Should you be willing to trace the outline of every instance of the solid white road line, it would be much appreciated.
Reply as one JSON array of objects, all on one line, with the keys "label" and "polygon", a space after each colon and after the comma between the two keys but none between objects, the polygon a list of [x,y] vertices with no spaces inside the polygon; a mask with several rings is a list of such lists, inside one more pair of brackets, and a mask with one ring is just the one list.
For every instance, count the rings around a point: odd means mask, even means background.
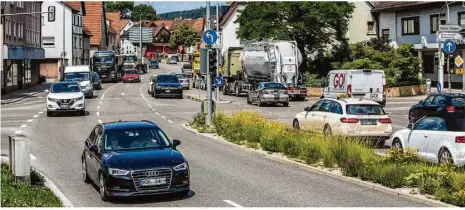
[{"label": "solid white road line", "polygon": [[237,207],[241,208],[243,207],[238,204],[230,200],[222,200],[225,202],[235,207]]},{"label": "solid white road line", "polygon": [[[146,97],[142,94],[144,93],[140,93],[142,97],[142,98],[146,99]],[[148,102],[147,101],[147,103],[148,103]]]},{"label": "solid white road line", "polygon": [[17,130],[16,132],[15,130],[15,135],[21,134],[22,132],[22,130]]},{"label": "solid white road line", "polygon": [[24,128],[28,126],[27,124],[24,124],[19,127]]},{"label": "solid white road line", "polygon": [[103,122],[99,119],[98,122],[101,123]]},{"label": "solid white road line", "polygon": [[36,118],[40,116],[39,115],[35,115],[32,117]]},{"label": "solid white road line", "polygon": [[164,119],[166,119],[166,117],[164,116],[160,116]]},{"label": "solid white road line", "polygon": [[30,159],[32,160],[36,160],[37,159],[34,155],[30,154]]},{"label": "solid white road line", "polygon": [[99,112],[96,112],[96,115],[99,116]]},{"label": "solid white road line", "polygon": [[170,120],[168,120],[169,123],[174,123]]},{"label": "solid white road line", "polygon": [[29,123],[31,122],[35,119],[30,119],[26,121]]}]

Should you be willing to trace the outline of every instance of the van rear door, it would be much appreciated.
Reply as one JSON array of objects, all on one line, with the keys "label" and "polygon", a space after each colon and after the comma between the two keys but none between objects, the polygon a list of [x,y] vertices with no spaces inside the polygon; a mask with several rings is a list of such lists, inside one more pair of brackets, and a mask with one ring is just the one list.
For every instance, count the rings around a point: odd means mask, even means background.
[{"label": "van rear door", "polygon": [[385,80],[384,76],[384,72],[380,71],[368,70],[357,70],[351,72],[352,78],[351,76],[352,94],[355,97],[360,97],[370,99],[379,102],[383,102],[383,87]]}]

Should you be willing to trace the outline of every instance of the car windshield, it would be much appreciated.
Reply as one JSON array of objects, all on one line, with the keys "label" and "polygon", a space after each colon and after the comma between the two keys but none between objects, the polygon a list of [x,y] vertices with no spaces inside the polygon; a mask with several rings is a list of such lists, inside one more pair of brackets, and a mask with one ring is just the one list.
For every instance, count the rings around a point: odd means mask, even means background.
[{"label": "car windshield", "polygon": [[94,57],[94,61],[97,63],[107,63],[115,61],[113,60],[115,59],[111,56],[99,56],[97,57],[98,56]]},{"label": "car windshield", "polygon": [[177,60],[177,57],[171,57],[171,60]]},{"label": "car windshield", "polygon": [[346,110],[347,114],[352,115],[385,115],[385,113],[383,109],[380,105],[370,105],[360,104],[356,104],[354,105],[347,105]]},{"label": "car windshield", "polygon": [[137,61],[137,57],[135,56],[126,56],[125,58],[125,62],[132,63],[132,62],[136,62]]},{"label": "car windshield", "polygon": [[125,74],[138,74],[136,70],[127,70],[129,71],[125,71]]},{"label": "car windshield", "polygon": [[65,73],[65,81],[85,81],[90,80],[89,77],[89,73],[87,72],[74,72],[70,73]]},{"label": "car windshield", "polygon": [[169,147],[170,143],[168,138],[162,130],[158,128],[143,128],[139,129],[112,130],[105,131],[104,140],[105,149],[109,151],[124,150],[131,150],[144,149]]},{"label": "car windshield", "polygon": [[75,92],[79,92],[82,90],[78,87],[80,86],[76,83],[56,83],[52,85],[51,88],[50,92],[53,93],[58,93]]},{"label": "car windshield", "polygon": [[187,78],[185,74],[176,74],[176,77],[179,79]]},{"label": "car windshield", "polygon": [[174,76],[169,75],[166,75],[162,76],[158,76],[157,81],[159,83],[178,83],[179,81],[177,77],[173,75]]},{"label": "car windshield", "polygon": [[451,100],[451,105],[454,106],[465,106],[465,96],[460,96],[462,97],[453,97]]},{"label": "car windshield", "polygon": [[268,89],[286,89],[286,88],[283,84],[279,83],[264,83],[264,87]]},{"label": "car windshield", "polygon": [[183,69],[192,69],[192,65],[188,64],[184,64],[183,67]]}]

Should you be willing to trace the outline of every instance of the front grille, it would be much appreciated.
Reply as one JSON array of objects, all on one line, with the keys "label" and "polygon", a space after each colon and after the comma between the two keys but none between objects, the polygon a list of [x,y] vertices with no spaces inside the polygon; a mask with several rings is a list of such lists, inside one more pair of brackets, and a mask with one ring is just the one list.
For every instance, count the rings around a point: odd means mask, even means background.
[{"label": "front grille", "polygon": [[[145,170],[135,171],[131,173],[132,179],[133,179],[134,185],[137,191],[157,191],[166,190],[170,188],[172,177],[172,170],[168,168],[161,168],[159,169],[155,169]],[[145,179],[146,178],[166,178],[166,184],[154,186],[141,186],[139,183],[141,179]],[[145,172],[158,172],[158,175],[151,175],[147,176]]]},{"label": "front grille", "polygon": [[82,90],[83,88],[83,90],[86,89],[86,86],[80,86]]},{"label": "front grille", "polygon": [[74,99],[58,99],[57,102],[58,105],[72,105],[74,103]]},{"label": "front grille", "polygon": [[177,87],[165,86],[161,86],[161,89],[165,90],[169,89],[170,90],[174,90],[179,88]]}]

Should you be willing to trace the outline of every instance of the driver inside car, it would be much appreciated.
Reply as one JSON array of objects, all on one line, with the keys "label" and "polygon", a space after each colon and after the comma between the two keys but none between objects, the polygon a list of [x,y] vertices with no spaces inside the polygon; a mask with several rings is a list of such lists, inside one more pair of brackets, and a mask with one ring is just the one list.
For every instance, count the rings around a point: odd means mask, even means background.
[{"label": "driver inside car", "polygon": [[121,149],[124,148],[119,145],[119,143],[118,138],[117,140],[116,136],[111,136],[110,139],[110,145],[106,148],[109,149]]}]

